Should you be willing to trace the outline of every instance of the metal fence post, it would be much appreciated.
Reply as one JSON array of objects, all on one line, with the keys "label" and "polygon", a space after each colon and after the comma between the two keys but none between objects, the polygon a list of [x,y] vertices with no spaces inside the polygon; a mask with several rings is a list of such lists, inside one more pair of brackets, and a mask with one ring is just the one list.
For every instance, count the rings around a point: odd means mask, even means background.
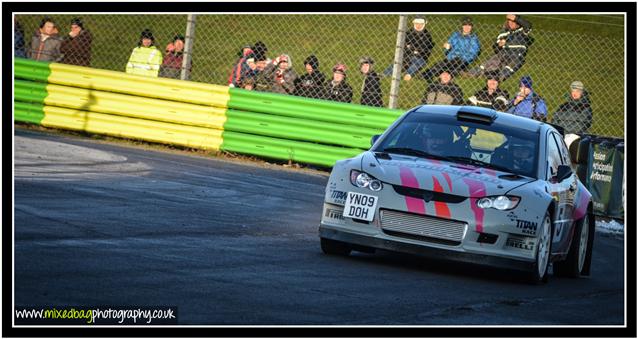
[{"label": "metal fence post", "polygon": [[190,80],[190,72],[192,60],[192,55],[193,45],[195,30],[196,19],[196,15],[190,13],[187,17],[187,22],[184,51],[184,56],[183,60],[181,73],[180,78],[182,80]]},{"label": "metal fence post", "polygon": [[395,51],[394,63],[389,100],[388,108],[395,109],[398,105],[398,98],[401,75],[401,71],[402,67],[405,36],[407,17],[406,15],[399,15],[399,22],[397,32],[396,50]]}]

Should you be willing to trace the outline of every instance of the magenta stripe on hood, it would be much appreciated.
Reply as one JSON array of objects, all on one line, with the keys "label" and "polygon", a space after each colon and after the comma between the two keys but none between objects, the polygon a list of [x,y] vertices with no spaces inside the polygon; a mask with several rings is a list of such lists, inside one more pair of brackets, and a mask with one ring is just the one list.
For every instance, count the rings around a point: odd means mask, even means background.
[{"label": "magenta stripe on hood", "polygon": [[[413,188],[419,188],[418,180],[411,169],[404,167],[400,167],[400,177],[402,186]],[[424,200],[412,197],[405,196],[406,205],[409,212],[423,214],[425,214],[425,205]]]}]

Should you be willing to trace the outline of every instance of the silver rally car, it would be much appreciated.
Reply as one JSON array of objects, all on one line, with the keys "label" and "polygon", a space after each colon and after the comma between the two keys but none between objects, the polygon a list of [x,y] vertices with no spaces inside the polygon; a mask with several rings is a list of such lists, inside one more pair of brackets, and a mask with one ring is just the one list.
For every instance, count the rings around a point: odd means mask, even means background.
[{"label": "silver rally car", "polygon": [[353,158],[338,161],[333,168],[327,187],[319,233],[323,252],[327,254],[348,255],[353,250],[369,252],[376,248],[519,270],[534,283],[546,282],[550,263],[556,276],[576,277],[589,275],[595,227],[590,194],[576,176],[569,152],[559,131],[549,124],[483,108],[460,106],[423,105],[406,112],[381,135],[373,137],[371,149]]}]

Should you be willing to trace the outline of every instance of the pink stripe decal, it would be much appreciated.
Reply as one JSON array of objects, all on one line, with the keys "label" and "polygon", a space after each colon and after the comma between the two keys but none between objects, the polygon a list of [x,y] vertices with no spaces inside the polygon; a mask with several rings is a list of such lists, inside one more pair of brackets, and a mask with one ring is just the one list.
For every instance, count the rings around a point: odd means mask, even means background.
[{"label": "pink stripe decal", "polygon": [[486,195],[485,186],[483,182],[474,180],[473,179],[463,178],[464,182],[468,185],[470,198],[470,206],[475,216],[476,230],[478,232],[482,232],[483,228],[484,210],[478,207],[476,203],[478,199],[482,198]]},{"label": "pink stripe decal", "polygon": [[[419,188],[418,181],[411,169],[403,167],[400,167],[400,177],[402,186],[413,188]],[[409,212],[423,214],[425,214],[425,202],[421,199],[405,196],[406,205]]]},{"label": "pink stripe decal", "polygon": [[578,200],[578,203],[574,210],[573,217],[574,220],[578,220],[584,217],[587,212],[587,207],[589,202],[591,198],[591,194],[582,189],[582,187],[579,187],[579,194],[580,196]]},{"label": "pink stripe decal", "polygon": [[442,173],[444,177],[447,182],[450,192],[452,191],[452,182],[450,177],[448,173],[444,172]]}]

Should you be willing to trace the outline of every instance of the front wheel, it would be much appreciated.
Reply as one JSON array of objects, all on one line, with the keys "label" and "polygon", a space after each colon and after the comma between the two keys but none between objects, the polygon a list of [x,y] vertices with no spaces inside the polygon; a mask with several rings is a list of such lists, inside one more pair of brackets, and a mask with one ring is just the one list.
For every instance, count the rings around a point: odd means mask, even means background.
[{"label": "front wheel", "polygon": [[538,243],[536,247],[536,259],[531,272],[528,273],[529,281],[535,284],[547,283],[548,275],[547,273],[550,259],[553,234],[552,221],[548,210],[545,215],[540,230],[540,234],[538,238]]},{"label": "front wheel", "polygon": [[321,238],[321,248],[323,253],[331,255],[337,255],[348,256],[353,249],[346,243],[330,239],[325,238]]},{"label": "front wheel", "polygon": [[577,278],[584,275],[589,275],[591,263],[591,257],[594,234],[595,234],[595,224],[593,221],[593,216],[588,213],[580,220],[576,223],[574,233],[566,260],[554,263],[554,275],[561,277]]}]

